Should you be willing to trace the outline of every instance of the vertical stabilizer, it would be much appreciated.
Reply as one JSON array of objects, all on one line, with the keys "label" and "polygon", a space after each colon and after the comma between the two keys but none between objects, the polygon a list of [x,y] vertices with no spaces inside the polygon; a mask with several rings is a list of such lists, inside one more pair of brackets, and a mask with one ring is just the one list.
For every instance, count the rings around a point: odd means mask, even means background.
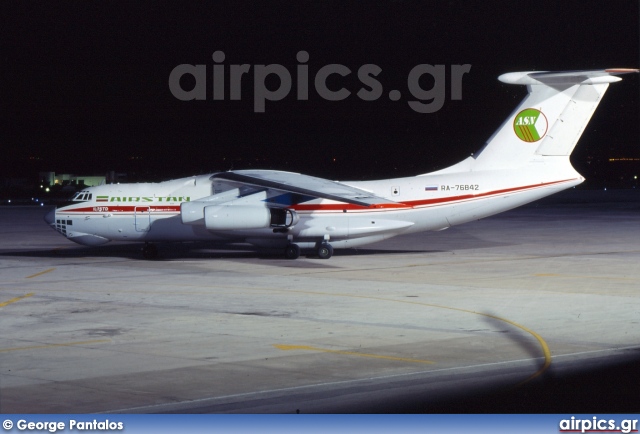
[{"label": "vertical stabilizer", "polygon": [[636,69],[608,69],[604,70],[549,72],[517,72],[500,75],[499,79],[506,83],[527,85],[529,93],[526,97],[488,141],[485,146],[475,158],[471,170],[487,170],[519,167],[544,156],[569,156],[573,150],[596,108],[600,102],[610,83],[622,80],[614,75],[640,71]]}]

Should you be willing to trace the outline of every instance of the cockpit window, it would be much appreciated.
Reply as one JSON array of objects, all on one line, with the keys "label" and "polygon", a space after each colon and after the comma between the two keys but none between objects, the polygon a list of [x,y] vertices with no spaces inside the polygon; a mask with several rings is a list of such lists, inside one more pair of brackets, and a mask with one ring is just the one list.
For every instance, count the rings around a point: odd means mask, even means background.
[{"label": "cockpit window", "polygon": [[91,200],[92,196],[92,194],[85,191],[82,191],[78,193],[73,197],[72,201],[77,202],[83,201],[87,201]]}]

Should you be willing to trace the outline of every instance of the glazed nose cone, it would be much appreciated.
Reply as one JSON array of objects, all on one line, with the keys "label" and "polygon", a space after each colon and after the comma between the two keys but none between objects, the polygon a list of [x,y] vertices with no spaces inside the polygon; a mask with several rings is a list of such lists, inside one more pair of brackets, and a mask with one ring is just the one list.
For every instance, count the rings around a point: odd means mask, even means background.
[{"label": "glazed nose cone", "polygon": [[54,223],[55,221],[55,217],[56,209],[54,209],[50,211],[44,216],[44,220],[50,225]]}]

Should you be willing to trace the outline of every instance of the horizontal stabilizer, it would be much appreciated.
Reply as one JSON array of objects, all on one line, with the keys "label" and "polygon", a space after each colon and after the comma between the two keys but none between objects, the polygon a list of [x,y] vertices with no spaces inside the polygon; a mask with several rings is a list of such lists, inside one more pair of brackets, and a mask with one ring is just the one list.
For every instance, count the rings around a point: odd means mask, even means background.
[{"label": "horizontal stabilizer", "polygon": [[619,68],[610,68],[612,69],[590,70],[562,71],[535,71],[515,72],[503,74],[499,76],[499,80],[505,83],[525,85],[565,85],[569,86],[577,84],[599,84],[616,82],[622,80],[615,75],[630,73],[636,73],[640,72],[638,69]]},{"label": "horizontal stabilizer", "polygon": [[334,181],[290,172],[263,170],[242,170],[217,173],[211,176],[211,179],[220,179],[244,185],[267,188],[280,191],[300,194],[313,197],[326,199],[368,207],[376,205],[391,204],[395,202],[374,195],[369,192]]}]

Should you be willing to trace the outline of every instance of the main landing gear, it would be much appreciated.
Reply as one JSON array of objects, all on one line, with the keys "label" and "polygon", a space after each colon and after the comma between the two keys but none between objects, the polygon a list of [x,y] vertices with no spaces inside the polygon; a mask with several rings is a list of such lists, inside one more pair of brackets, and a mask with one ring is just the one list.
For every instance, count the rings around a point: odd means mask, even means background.
[{"label": "main landing gear", "polygon": [[148,244],[147,241],[142,249],[142,254],[144,258],[148,260],[157,259],[158,255],[158,250],[155,244],[149,243]]},{"label": "main landing gear", "polygon": [[318,244],[317,251],[318,257],[321,259],[329,259],[333,254],[333,248],[329,243],[325,242]]},{"label": "main landing gear", "polygon": [[286,246],[285,251],[285,258],[293,260],[299,258],[301,249],[300,248],[297,244],[296,244],[291,243]]},{"label": "main landing gear", "polygon": [[[333,254],[333,247],[327,242],[322,242],[317,245],[316,250],[317,255],[321,259],[329,259]],[[284,254],[286,259],[295,259],[299,258],[301,250],[297,244],[291,243],[286,246]]]}]

